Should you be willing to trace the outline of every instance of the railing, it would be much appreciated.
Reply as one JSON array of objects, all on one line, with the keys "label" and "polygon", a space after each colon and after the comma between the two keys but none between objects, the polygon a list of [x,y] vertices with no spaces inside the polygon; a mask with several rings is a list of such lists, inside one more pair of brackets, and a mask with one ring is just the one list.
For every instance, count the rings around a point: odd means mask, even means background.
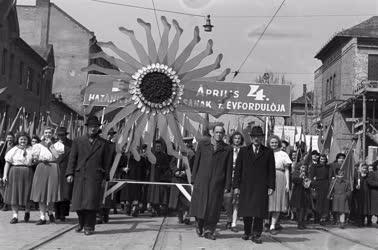
[{"label": "railing", "polygon": [[378,91],[378,81],[373,81],[363,80],[354,88],[353,93],[356,95],[358,95],[364,92],[369,89],[377,89]]}]

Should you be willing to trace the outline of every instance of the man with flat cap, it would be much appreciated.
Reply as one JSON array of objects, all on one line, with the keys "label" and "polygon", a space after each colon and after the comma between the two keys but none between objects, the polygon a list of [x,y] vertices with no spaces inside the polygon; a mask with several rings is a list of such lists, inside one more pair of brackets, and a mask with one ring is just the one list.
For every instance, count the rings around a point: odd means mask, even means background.
[{"label": "man with flat cap", "polygon": [[68,183],[66,180],[65,175],[70,154],[72,145],[72,140],[67,138],[68,133],[66,127],[58,127],[56,131],[56,135],[58,140],[54,145],[55,148],[60,148],[62,152],[56,160],[59,168],[60,183],[62,199],[62,201],[56,202],[54,206],[55,214],[55,218],[62,221],[65,221],[65,217],[69,215],[70,203],[72,196],[72,191],[73,183]]},{"label": "man with flat cap", "polygon": [[275,187],[275,163],[274,154],[272,150],[262,145],[264,137],[264,133],[261,127],[257,126],[253,126],[250,132],[250,135],[252,143],[249,145],[240,149],[236,162],[234,181],[233,185],[235,194],[240,194],[239,199],[239,208],[238,215],[243,217],[244,225],[244,234],[242,237],[243,240],[251,239],[255,244],[262,244],[261,236],[263,228],[263,219],[268,218],[268,196],[271,195]]},{"label": "man with flat cap", "polygon": [[109,170],[112,163],[113,152],[111,151],[114,149],[109,142],[99,136],[100,123],[97,117],[93,116],[89,116],[86,123],[87,131],[86,135],[77,138],[73,141],[67,169],[66,174],[67,180],[69,183],[73,182],[72,209],[77,212],[79,219],[79,226],[76,230],[76,232],[81,232],[84,228],[84,235],[90,235],[94,233],[96,221],[96,212],[99,210],[104,186],[104,182],[109,180]]}]

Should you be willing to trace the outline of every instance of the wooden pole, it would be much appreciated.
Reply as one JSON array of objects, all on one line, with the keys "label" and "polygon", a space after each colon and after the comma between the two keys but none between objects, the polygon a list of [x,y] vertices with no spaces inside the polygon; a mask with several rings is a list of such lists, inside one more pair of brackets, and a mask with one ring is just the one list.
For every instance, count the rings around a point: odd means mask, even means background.
[{"label": "wooden pole", "polygon": [[364,92],[363,97],[363,126],[362,143],[362,151],[363,149],[362,156],[362,161],[365,162],[366,160],[366,117],[367,113],[366,106],[366,96]]},{"label": "wooden pole", "polygon": [[[352,103],[352,118],[355,119],[355,100],[353,100]],[[354,121],[352,128],[352,134],[354,134],[354,129],[355,131],[354,126],[355,122]]]},{"label": "wooden pole", "polygon": [[265,146],[267,146],[268,142],[268,137],[269,123],[269,119],[268,115],[265,119]]},{"label": "wooden pole", "polygon": [[303,84],[303,94],[305,101],[305,129],[304,134],[307,135],[308,133],[308,108],[307,91],[307,85],[305,84]]}]

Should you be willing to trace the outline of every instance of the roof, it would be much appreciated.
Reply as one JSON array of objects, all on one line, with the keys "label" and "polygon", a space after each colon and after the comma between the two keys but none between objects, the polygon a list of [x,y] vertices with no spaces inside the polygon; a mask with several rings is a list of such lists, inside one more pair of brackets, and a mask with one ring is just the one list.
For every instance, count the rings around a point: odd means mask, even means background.
[{"label": "roof", "polygon": [[348,41],[353,38],[378,38],[378,16],[374,16],[350,28],[339,32],[334,35],[321,49],[315,56],[315,58],[322,60],[329,50],[336,46]]},{"label": "roof", "polygon": [[[305,96],[303,95],[298,98],[292,101],[292,104],[303,104],[304,106],[305,102]],[[307,92],[308,104],[311,105],[312,105],[312,101],[314,96],[314,92],[312,90],[311,92]]]},{"label": "roof", "polygon": [[54,7],[69,19],[76,24],[81,28],[88,33],[93,36],[94,34],[94,32],[90,30],[80,23],[66,12],[59,7],[55,4],[54,3],[50,3],[50,5]]},{"label": "roof", "polygon": [[[93,36],[95,32],[91,31],[75,19],[62,9],[55,4],[54,3],[50,3],[50,8],[53,7],[63,14],[66,17],[81,28],[83,30],[89,34]],[[17,3],[17,8],[38,9],[38,6],[34,5],[18,5]]]},{"label": "roof", "polygon": [[46,60],[36,51],[25,42],[22,38],[18,37],[19,38],[15,38],[13,41],[15,44],[16,45],[27,53],[30,53],[31,56],[43,66],[46,66],[47,64]]}]

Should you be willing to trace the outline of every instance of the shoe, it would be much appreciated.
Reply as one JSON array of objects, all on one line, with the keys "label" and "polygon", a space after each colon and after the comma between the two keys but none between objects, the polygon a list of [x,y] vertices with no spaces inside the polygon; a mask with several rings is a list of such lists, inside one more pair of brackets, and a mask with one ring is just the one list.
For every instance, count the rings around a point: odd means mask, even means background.
[{"label": "shoe", "polygon": [[320,221],[319,225],[320,223],[320,226],[325,226],[327,224],[323,221]]},{"label": "shoe", "polygon": [[49,214],[49,222],[51,223],[55,223],[55,218],[53,214]]},{"label": "shoe", "polygon": [[6,203],[1,210],[2,211],[9,211],[9,207]]},{"label": "shoe", "polygon": [[30,213],[29,212],[25,212],[24,219],[25,222],[29,222],[30,218]]},{"label": "shoe", "polygon": [[75,232],[79,233],[83,230],[83,226],[77,226],[79,227],[75,228]]},{"label": "shoe", "polygon": [[199,237],[203,237],[203,229],[201,228],[196,227],[196,232]]},{"label": "shoe", "polygon": [[12,218],[10,222],[10,224],[14,224],[18,223],[18,218]]},{"label": "shoe", "polygon": [[84,231],[84,235],[88,236],[93,234],[95,232],[93,230],[89,230],[85,229]]},{"label": "shoe", "polygon": [[96,222],[96,224],[103,224],[104,223],[102,219],[97,219]]},{"label": "shoe", "polygon": [[117,208],[113,208],[113,214],[118,214]]},{"label": "shoe", "polygon": [[275,235],[279,232],[275,229],[271,229],[270,231],[269,229],[269,231],[271,235]]},{"label": "shoe", "polygon": [[46,224],[46,220],[44,220],[40,219],[36,224],[37,225],[42,225]]},{"label": "shoe", "polygon": [[187,225],[190,225],[190,219],[187,218],[183,220],[183,223]]},{"label": "shoe", "polygon": [[340,223],[339,227],[340,229],[344,229],[345,228],[345,224],[344,223]]},{"label": "shoe", "polygon": [[60,216],[59,219],[61,222],[65,222],[65,216]]},{"label": "shoe", "polygon": [[253,236],[251,240],[253,240],[251,241],[257,244],[262,244],[261,236]]},{"label": "shoe", "polygon": [[206,232],[204,235],[204,238],[212,240],[216,240],[216,238],[214,234],[210,232]]},{"label": "shoe", "polygon": [[137,206],[133,206],[131,210],[131,216],[133,217],[137,217],[138,215],[138,207]]},{"label": "shoe", "polygon": [[227,222],[225,228],[226,226],[226,230],[231,229],[231,222]]},{"label": "shoe", "polygon": [[103,217],[103,221],[104,223],[108,223],[109,221],[109,214],[105,214]]},{"label": "shoe", "polygon": [[303,224],[299,224],[297,227],[298,229],[302,230],[306,228]]},{"label": "shoe", "polygon": [[244,240],[249,240],[250,238],[250,236],[246,234],[243,234],[241,238]]},{"label": "shoe", "polygon": [[264,232],[269,232],[270,225],[267,223],[264,225]]},{"label": "shoe", "polygon": [[236,226],[235,227],[231,227],[231,231],[236,233],[237,231],[238,233],[238,230]]},{"label": "shoe", "polygon": [[281,230],[284,228],[279,224],[278,223],[275,227],[275,230]]}]

